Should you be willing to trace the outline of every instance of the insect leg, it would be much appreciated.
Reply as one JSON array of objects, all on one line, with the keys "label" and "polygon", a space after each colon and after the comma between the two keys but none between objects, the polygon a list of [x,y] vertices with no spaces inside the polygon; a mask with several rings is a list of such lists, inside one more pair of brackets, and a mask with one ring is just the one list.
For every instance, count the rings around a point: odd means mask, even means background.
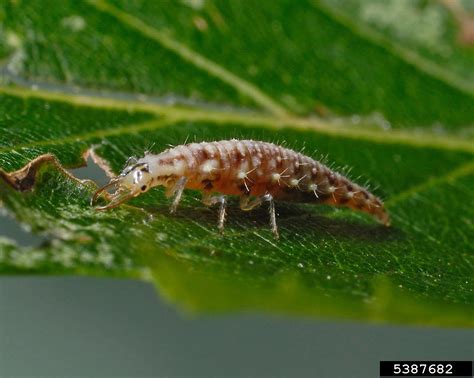
[{"label": "insect leg", "polygon": [[240,198],[240,209],[244,211],[249,211],[261,205],[263,201],[262,197],[257,197],[252,199],[251,200],[249,195],[242,195]]},{"label": "insect leg", "polygon": [[268,194],[263,197],[268,196],[268,199],[266,199],[269,203],[269,208],[270,224],[272,232],[277,240],[279,237],[279,235],[277,226],[276,221],[276,217],[275,204],[273,198],[270,194]]},{"label": "insect leg", "polygon": [[172,188],[167,194],[169,196],[175,195],[174,196],[171,207],[170,208],[170,213],[174,213],[176,210],[181,198],[184,189],[187,181],[187,178],[183,176],[177,180],[175,184]]},{"label": "insect leg", "polygon": [[226,199],[224,195],[216,195],[212,196],[209,192],[205,192],[203,196],[202,201],[206,206],[212,206],[216,204],[220,204],[218,216],[218,228],[220,232],[223,232],[226,212]]},{"label": "insect leg", "polygon": [[278,230],[276,222],[276,215],[274,201],[273,196],[268,193],[263,196],[255,198],[251,201],[249,196],[242,196],[240,200],[240,208],[244,211],[249,211],[259,206],[264,202],[269,202],[269,208],[270,224],[272,232],[277,240],[279,237]]}]

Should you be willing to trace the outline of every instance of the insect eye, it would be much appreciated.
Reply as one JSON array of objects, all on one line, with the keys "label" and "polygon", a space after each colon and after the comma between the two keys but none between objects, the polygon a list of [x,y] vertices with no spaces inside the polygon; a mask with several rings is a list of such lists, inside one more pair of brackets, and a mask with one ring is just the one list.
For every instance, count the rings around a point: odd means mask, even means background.
[{"label": "insect eye", "polygon": [[145,191],[147,187],[146,185],[143,185],[141,188],[142,191]]}]

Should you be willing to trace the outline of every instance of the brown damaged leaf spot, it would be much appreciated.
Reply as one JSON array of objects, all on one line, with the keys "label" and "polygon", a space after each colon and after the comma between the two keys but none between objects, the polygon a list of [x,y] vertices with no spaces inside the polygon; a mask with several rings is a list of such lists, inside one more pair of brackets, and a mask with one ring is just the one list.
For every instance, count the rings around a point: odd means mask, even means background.
[{"label": "brown damaged leaf spot", "polygon": [[75,181],[82,183],[85,182],[78,179],[69,173],[61,164],[53,154],[45,154],[39,156],[31,161],[22,168],[16,171],[8,173],[0,169],[0,178],[6,183],[18,191],[23,192],[30,191],[34,187],[39,169],[46,164],[50,164],[52,165],[64,174]]},{"label": "brown damaged leaf spot", "polygon": [[458,0],[440,0],[443,5],[450,10],[457,22],[459,27],[457,38],[460,43],[470,47],[474,46],[474,14],[465,8],[465,6]]},{"label": "brown damaged leaf spot", "polygon": [[470,18],[467,18],[463,20],[460,33],[458,37],[462,43],[471,47],[473,47],[474,45],[474,17]]},{"label": "brown damaged leaf spot", "polygon": [[[49,164],[61,173],[78,184],[83,185],[89,185],[92,191],[98,188],[97,184],[93,180],[87,179],[79,179],[69,172],[59,161],[53,154],[47,153],[49,154],[43,154],[32,160],[19,170],[12,172],[6,172],[0,168],[0,186],[2,181],[16,190],[20,192],[27,192],[33,189],[37,180],[37,174],[42,167]],[[96,164],[110,177],[114,177],[115,175],[107,162],[100,156],[96,154],[92,147],[83,154],[84,160],[82,164],[70,168],[77,168],[83,166],[87,166],[87,157],[91,157]],[[107,201],[111,200],[110,194],[106,191],[100,194]],[[136,208],[130,205],[124,204],[128,208]]]}]

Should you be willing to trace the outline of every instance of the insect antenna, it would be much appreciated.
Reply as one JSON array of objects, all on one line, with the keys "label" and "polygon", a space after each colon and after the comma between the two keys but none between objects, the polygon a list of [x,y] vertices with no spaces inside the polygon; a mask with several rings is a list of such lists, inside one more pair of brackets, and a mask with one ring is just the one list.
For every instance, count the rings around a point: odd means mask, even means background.
[{"label": "insect antenna", "polygon": [[125,169],[126,168],[132,165],[133,165],[137,164],[138,160],[138,158],[134,156],[132,156],[128,158],[125,163],[123,168]]},{"label": "insect antenna", "polygon": [[153,142],[145,149],[144,154],[145,155],[147,155],[152,153],[151,151],[155,145],[157,143]]},{"label": "insect antenna", "polygon": [[121,158],[125,160],[126,159],[131,155],[129,154],[127,154],[124,150],[120,149],[117,145],[112,143],[107,140],[103,140],[102,139],[101,144],[109,147],[117,152]]}]

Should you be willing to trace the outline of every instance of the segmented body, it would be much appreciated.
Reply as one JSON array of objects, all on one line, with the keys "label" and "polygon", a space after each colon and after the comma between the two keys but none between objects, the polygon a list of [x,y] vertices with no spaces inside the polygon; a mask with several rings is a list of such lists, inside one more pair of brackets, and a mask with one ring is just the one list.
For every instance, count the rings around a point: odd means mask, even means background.
[{"label": "segmented body", "polygon": [[381,200],[362,187],[317,161],[298,152],[271,143],[249,140],[232,140],[213,142],[193,143],[169,149],[158,155],[148,155],[139,161],[148,162],[152,176],[156,172],[157,177],[163,174],[163,167],[168,167],[166,174],[177,177],[185,176],[187,180],[185,188],[217,192],[227,195],[241,195],[262,196],[268,193],[277,200],[318,203],[345,206],[371,214],[385,224],[389,221]]},{"label": "segmented body", "polygon": [[241,197],[240,206],[243,211],[251,210],[264,202],[269,202],[270,225],[274,234],[278,238],[274,200],[291,201],[345,206],[371,214],[384,224],[389,226],[389,217],[385,210],[381,200],[362,187],[317,161],[300,153],[271,143],[237,139],[213,142],[193,143],[172,148],[156,155],[147,153],[142,159],[133,159],[122,172],[108,184],[97,191],[92,198],[92,202],[105,190],[111,187],[117,188],[108,205],[96,209],[105,210],[115,207],[155,186],[164,186],[169,189],[166,194],[175,196],[170,211],[175,212],[184,189],[195,189],[203,191],[203,202],[208,206],[219,204],[218,228],[223,231],[225,217],[226,195],[237,195]]}]

